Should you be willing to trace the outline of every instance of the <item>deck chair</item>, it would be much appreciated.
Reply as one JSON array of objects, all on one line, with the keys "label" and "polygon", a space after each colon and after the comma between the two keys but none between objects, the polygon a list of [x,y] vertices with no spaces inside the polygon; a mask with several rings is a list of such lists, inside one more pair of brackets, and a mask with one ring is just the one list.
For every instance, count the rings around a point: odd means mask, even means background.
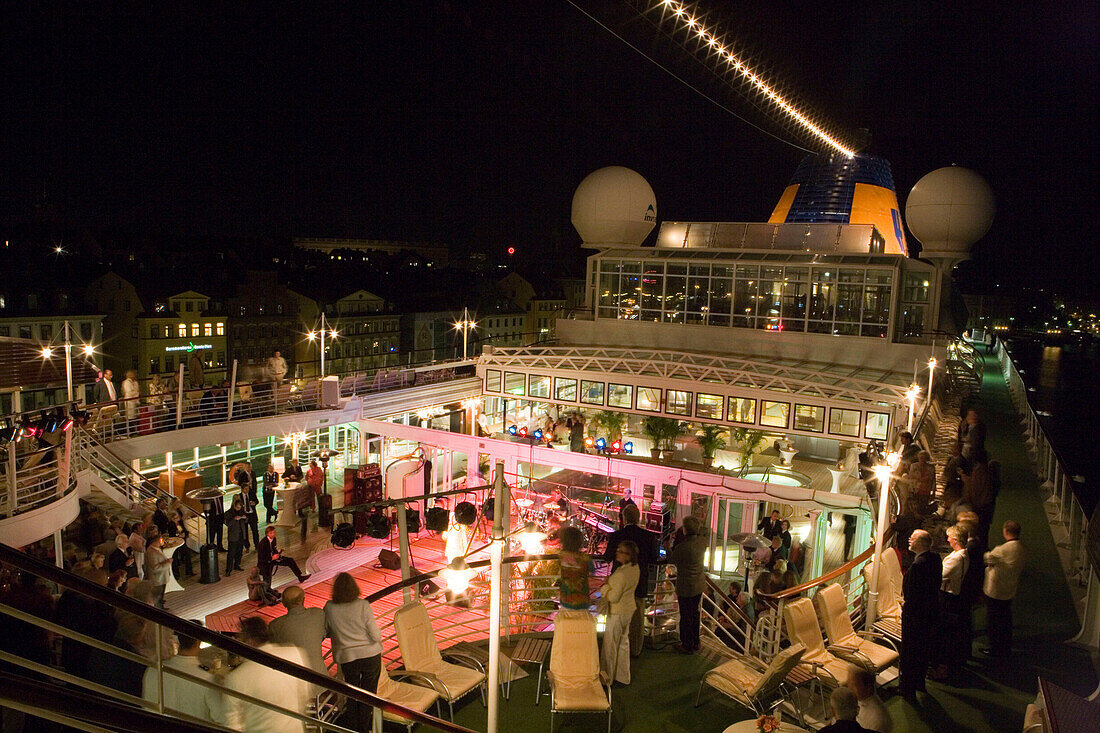
[{"label": "deck chair", "polygon": [[[852,624],[843,588],[835,583],[821,588],[815,595],[813,601],[819,618],[828,638],[829,644],[827,650],[839,658],[859,666],[876,675],[897,663],[899,656],[895,646],[885,635],[875,632],[856,632]],[[871,639],[880,639],[884,644],[877,643]]]},{"label": "deck chair", "polygon": [[[411,709],[423,712],[434,704],[438,705],[440,693],[434,685],[432,679],[417,672],[406,671],[394,673],[392,677],[387,673],[386,667],[382,665],[379,676],[376,695],[385,699]],[[384,720],[404,725],[410,733],[416,722],[394,713],[383,711]],[[417,679],[426,686],[405,683],[402,679]]]},{"label": "deck chair", "polygon": [[601,673],[595,618],[586,611],[559,611],[555,619],[549,671],[547,675],[551,696],[551,733],[554,731],[554,714],[607,713],[607,732],[611,729],[612,713],[610,681]]},{"label": "deck chair", "polygon": [[[883,565],[879,580],[879,594],[877,612],[877,618],[873,620],[872,628],[899,644],[901,637],[902,586],[903,580],[900,564],[895,549],[887,548],[881,554]],[[870,590],[873,573],[873,561],[864,566],[862,571],[866,587]]]},{"label": "deck chair", "polygon": [[[810,666],[811,672],[821,686],[831,689],[847,684],[850,666],[826,649],[817,616],[809,599],[801,598],[785,605],[784,618],[787,634],[792,644],[801,644],[806,648],[800,664]],[[821,698],[824,705],[824,691]]]},{"label": "deck chair", "polygon": [[480,691],[484,705],[486,676],[484,666],[471,656],[458,652],[449,651],[446,657],[463,663],[458,665],[447,661],[440,652],[426,607],[419,600],[404,605],[394,613],[394,625],[405,671],[414,672],[432,682],[432,688],[448,703],[450,716],[453,721],[453,703],[476,689]]},{"label": "deck chair", "polygon": [[698,708],[704,687],[708,685],[759,715],[769,714],[787,696],[784,692],[786,677],[801,661],[806,649],[803,644],[793,644],[775,655],[770,664],[765,666],[757,657],[745,655],[726,661],[703,675],[695,703]]}]

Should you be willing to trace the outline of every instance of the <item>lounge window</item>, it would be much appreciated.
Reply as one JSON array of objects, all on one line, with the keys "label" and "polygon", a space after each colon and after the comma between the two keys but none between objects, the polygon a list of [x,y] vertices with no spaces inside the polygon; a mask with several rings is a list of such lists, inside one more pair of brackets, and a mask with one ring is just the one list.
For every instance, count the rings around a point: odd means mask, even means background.
[{"label": "lounge window", "polygon": [[820,406],[796,404],[795,408],[794,429],[810,432],[820,433],[824,431],[825,408]]},{"label": "lounge window", "polygon": [[696,404],[695,413],[696,417],[709,419],[722,420],[722,412],[723,400],[722,396],[702,393],[698,393],[696,399]]},{"label": "lounge window", "polygon": [[577,400],[577,380],[570,378],[555,378],[555,400],[574,402]]},{"label": "lounge window", "polygon": [[529,395],[533,397],[539,397],[548,398],[550,393],[550,377],[542,375],[530,375]]},{"label": "lounge window", "polygon": [[178,326],[178,336],[182,338],[187,336],[187,328],[185,323],[179,323]]},{"label": "lounge window", "polygon": [[727,421],[749,424],[755,424],[756,420],[756,400],[748,398],[729,397],[727,404]]},{"label": "lounge window", "polygon": [[581,380],[581,401],[587,404],[604,405],[604,392],[605,386],[603,382]]},{"label": "lounge window", "polygon": [[196,323],[191,323],[191,337],[195,337],[199,336],[200,330],[200,324]]},{"label": "lounge window", "polygon": [[221,336],[225,335],[225,326],[224,322],[218,322],[216,325],[216,335]]},{"label": "lounge window", "polygon": [[858,438],[860,433],[860,424],[861,412],[857,410],[838,408],[830,408],[829,434],[840,435]]},{"label": "lounge window", "polygon": [[888,414],[884,413],[868,412],[865,433],[865,437],[869,439],[881,440],[885,440],[887,436],[889,418]]},{"label": "lounge window", "polygon": [[497,393],[501,392],[501,372],[497,370],[487,370],[485,380],[486,385],[485,388],[486,392]]},{"label": "lounge window", "polygon": [[667,390],[667,399],[666,412],[670,414],[690,416],[692,408],[692,392],[675,390]]},{"label": "lounge window", "polygon": [[661,391],[659,388],[645,387],[637,387],[637,410],[656,412],[660,411]]},{"label": "lounge window", "polygon": [[204,323],[203,326],[203,332],[204,336],[213,336],[213,323]]},{"label": "lounge window", "polygon": [[766,400],[762,402],[762,412],[760,421],[761,425],[770,427],[787,428],[789,421],[790,404],[783,402],[774,402]]},{"label": "lounge window", "polygon": [[525,394],[526,380],[526,375],[522,373],[505,372],[505,392],[509,394],[521,396]]},{"label": "lounge window", "polygon": [[629,385],[615,384],[608,384],[608,401],[607,403],[609,407],[620,407],[630,409],[633,405],[633,387]]}]

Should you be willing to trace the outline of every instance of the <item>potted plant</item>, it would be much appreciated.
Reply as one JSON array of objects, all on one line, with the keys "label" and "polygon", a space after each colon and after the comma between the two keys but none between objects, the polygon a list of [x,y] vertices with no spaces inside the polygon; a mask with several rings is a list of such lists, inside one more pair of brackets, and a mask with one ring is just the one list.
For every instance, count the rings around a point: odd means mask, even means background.
[{"label": "potted plant", "polygon": [[735,428],[732,432],[732,438],[734,443],[742,456],[741,467],[751,465],[752,458],[753,454],[760,452],[763,448],[765,441],[765,436],[763,431],[749,428]]},{"label": "potted plant", "polygon": [[696,435],[696,441],[702,452],[702,458],[704,466],[709,468],[713,466],[714,459],[716,451],[725,448],[727,444],[725,437],[724,438],[725,429],[719,425],[711,424],[703,424],[700,430]]},{"label": "potted plant", "polygon": [[656,416],[648,416],[643,420],[642,427],[643,432],[651,442],[650,454],[654,460],[661,458],[661,450],[669,439],[670,431],[674,431],[671,436],[673,440],[679,434],[678,421],[671,418]]},{"label": "potted plant", "polygon": [[622,430],[625,423],[625,413],[603,410],[601,410],[594,415],[593,421],[596,427],[597,435],[605,434],[609,442],[623,439]]}]

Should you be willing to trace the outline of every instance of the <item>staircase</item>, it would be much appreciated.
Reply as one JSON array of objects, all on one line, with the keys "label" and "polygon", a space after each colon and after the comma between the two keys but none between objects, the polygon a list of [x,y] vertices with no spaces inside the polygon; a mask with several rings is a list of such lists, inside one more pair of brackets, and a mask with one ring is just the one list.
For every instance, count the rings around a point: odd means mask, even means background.
[{"label": "staircase", "polygon": [[[83,499],[98,508],[105,516],[116,515],[131,523],[143,518],[154,510],[156,498],[165,498],[172,502],[175,498],[161,490],[156,482],[144,476],[95,437],[82,429],[79,437],[81,441],[80,452],[82,463],[77,474],[78,482],[86,486]],[[179,508],[189,531],[188,546],[197,551],[200,544],[201,515],[185,504],[179,503]]]}]

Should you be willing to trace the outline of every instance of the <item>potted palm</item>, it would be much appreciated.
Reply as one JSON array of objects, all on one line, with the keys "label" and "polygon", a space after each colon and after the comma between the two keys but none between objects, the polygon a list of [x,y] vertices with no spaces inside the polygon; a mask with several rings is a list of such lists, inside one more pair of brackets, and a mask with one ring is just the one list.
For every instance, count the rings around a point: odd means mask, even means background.
[{"label": "potted palm", "polygon": [[741,467],[751,465],[753,455],[763,450],[765,442],[765,436],[763,431],[747,428],[735,428],[732,432],[732,439],[742,457]]},{"label": "potted palm", "polygon": [[675,431],[672,435],[673,440],[678,433],[678,421],[671,418],[656,416],[648,416],[643,420],[642,427],[643,432],[651,443],[651,457],[655,460],[660,459],[661,451],[669,438],[671,431]]},{"label": "potted palm", "polygon": [[727,444],[725,437],[724,438],[725,429],[719,425],[711,424],[703,424],[695,439],[701,450],[703,463],[705,467],[712,468],[716,451],[725,448]]},{"label": "potted palm", "polygon": [[597,435],[605,434],[610,442],[623,439],[622,430],[625,423],[625,414],[623,413],[605,410],[601,410],[594,415],[593,421],[597,431]]}]

